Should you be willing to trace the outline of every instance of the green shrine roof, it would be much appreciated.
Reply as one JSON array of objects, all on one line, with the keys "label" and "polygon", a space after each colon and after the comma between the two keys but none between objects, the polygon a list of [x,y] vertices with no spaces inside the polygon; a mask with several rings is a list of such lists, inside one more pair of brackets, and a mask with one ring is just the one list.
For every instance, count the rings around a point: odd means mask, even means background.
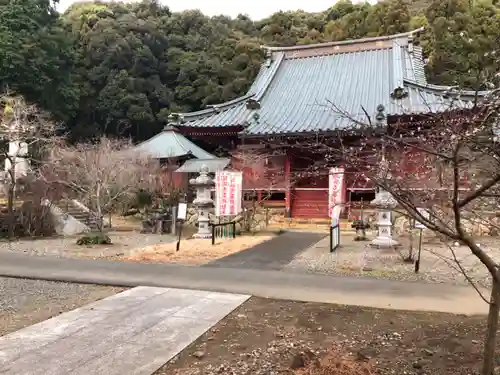
[{"label": "green shrine roof", "polygon": [[366,113],[374,118],[378,104],[384,105],[386,116],[398,116],[406,114],[422,114],[443,112],[452,108],[468,109],[473,106],[476,92],[454,92],[446,87],[428,84],[425,75],[421,48],[413,42],[414,35],[423,29],[391,36],[290,47],[265,47],[270,57],[262,66],[259,73],[247,94],[237,99],[196,112],[180,114],[178,126],[195,128],[243,126],[246,134],[252,135],[304,133],[334,130],[351,127],[353,119],[366,122]]},{"label": "green shrine roof", "polygon": [[190,155],[198,159],[214,159],[215,156],[207,152],[192,142],[172,127],[166,127],[162,132],[147,140],[135,146],[134,151],[146,154],[154,158],[160,159],[180,157]]}]

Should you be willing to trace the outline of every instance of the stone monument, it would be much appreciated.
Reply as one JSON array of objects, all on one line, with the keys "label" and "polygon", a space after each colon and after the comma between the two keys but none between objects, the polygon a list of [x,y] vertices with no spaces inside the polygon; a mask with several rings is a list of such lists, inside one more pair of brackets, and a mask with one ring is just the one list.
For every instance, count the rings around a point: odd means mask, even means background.
[{"label": "stone monument", "polygon": [[[379,187],[378,186],[375,198],[371,203],[372,206],[376,207],[378,211],[377,216],[377,221],[378,233],[376,238],[371,241],[371,246],[379,248],[392,248],[400,245],[399,243],[392,238],[392,222],[391,218],[393,209],[397,206],[397,202],[389,192]],[[385,158],[385,147],[382,145],[382,158],[380,162],[380,177],[390,181],[391,176],[389,170],[387,161]],[[385,126],[384,122],[385,118],[384,111],[386,110],[382,104],[377,107],[377,114],[376,116],[377,126]]]},{"label": "stone monument", "polygon": [[199,238],[208,239],[212,237],[212,232],[209,225],[210,221],[209,216],[209,209],[213,207],[214,202],[211,198],[211,188],[216,184],[209,175],[209,170],[207,166],[203,165],[200,170],[200,173],[198,177],[189,181],[190,184],[196,188],[196,197],[193,202],[193,204],[198,212],[198,231],[194,236],[194,238]]}]

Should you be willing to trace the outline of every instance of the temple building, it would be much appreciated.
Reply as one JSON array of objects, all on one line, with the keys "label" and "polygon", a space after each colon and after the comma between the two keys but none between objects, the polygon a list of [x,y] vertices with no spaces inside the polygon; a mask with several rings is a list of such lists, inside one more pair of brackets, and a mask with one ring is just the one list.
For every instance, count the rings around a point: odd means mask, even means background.
[{"label": "temple building", "polygon": [[[231,167],[244,169],[244,190],[285,208],[289,217],[318,218],[328,216],[328,178],[319,176],[296,178],[312,162],[306,150],[299,152],[286,145],[299,139],[333,136],[344,129],[351,129],[356,122],[366,122],[368,117],[376,118],[378,106],[384,106],[384,126],[401,121],[417,121],[429,115],[446,111],[452,108],[467,109],[473,107],[476,92],[455,93],[446,87],[429,84],[426,79],[422,51],[415,38],[422,29],[396,35],[347,41],[285,47],[264,47],[268,57],[246,95],[196,112],[175,114],[171,123],[178,131],[195,142],[200,141],[225,148],[233,155],[237,153],[250,155],[252,162],[242,164],[241,157],[233,157]],[[370,201],[374,196],[374,185],[346,176],[346,196],[352,204],[359,200]]]}]

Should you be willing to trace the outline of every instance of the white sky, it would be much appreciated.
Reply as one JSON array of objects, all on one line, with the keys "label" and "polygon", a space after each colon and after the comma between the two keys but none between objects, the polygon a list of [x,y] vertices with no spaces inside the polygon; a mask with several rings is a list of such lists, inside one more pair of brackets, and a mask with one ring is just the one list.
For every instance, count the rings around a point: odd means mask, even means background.
[{"label": "white sky", "polygon": [[[161,0],[162,3],[168,5],[171,10],[176,12],[188,9],[199,9],[205,14],[209,16],[222,14],[234,17],[240,13],[247,14],[254,20],[259,20],[268,16],[280,10],[296,10],[300,9],[310,12],[319,12],[327,9],[334,4],[337,0]],[[58,10],[62,12],[73,3],[77,1],[73,0],[59,0]]]}]

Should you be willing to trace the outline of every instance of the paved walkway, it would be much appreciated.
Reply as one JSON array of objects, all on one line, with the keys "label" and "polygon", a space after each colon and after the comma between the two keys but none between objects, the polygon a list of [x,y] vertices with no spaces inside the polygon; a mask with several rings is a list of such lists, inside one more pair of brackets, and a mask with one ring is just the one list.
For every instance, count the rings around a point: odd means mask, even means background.
[{"label": "paved walkway", "polygon": [[239,268],[244,269],[277,270],[281,269],[293,260],[297,254],[307,249],[312,245],[325,237],[325,233],[291,232],[286,232],[270,240],[247,249],[216,260],[204,266],[205,267]]},{"label": "paved walkway", "polygon": [[206,290],[221,292],[247,294],[261,297],[386,308],[410,310],[437,311],[466,314],[482,314],[487,312],[487,306],[471,287],[462,287],[444,284],[430,284],[382,280],[342,276],[323,276],[280,271],[200,267],[173,265],[143,264],[100,261],[29,256],[16,253],[0,253],[0,276],[20,277],[86,283],[123,286],[154,286]]},{"label": "paved walkway", "polygon": [[150,375],[246,300],[250,296],[187,290],[144,287],[138,287],[34,325],[0,338],[0,373],[8,375],[84,375],[95,374],[118,375]]}]

